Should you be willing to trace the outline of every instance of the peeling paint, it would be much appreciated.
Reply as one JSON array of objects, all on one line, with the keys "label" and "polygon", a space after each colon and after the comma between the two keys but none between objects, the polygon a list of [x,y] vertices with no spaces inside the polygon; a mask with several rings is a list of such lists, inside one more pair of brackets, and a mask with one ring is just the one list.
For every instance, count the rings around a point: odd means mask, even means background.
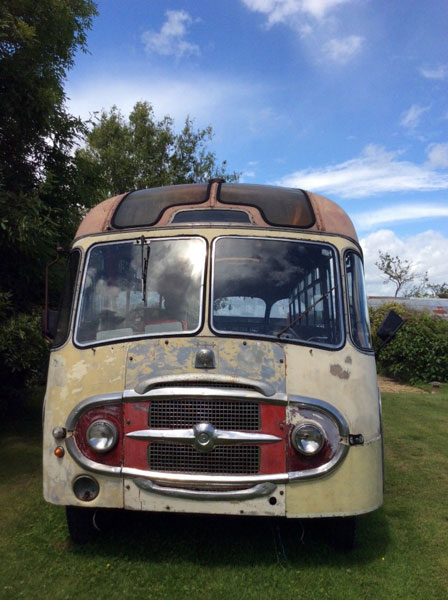
[{"label": "peeling paint", "polygon": [[332,375],[337,377],[341,379],[346,379],[347,381],[350,377],[350,372],[342,368],[340,364],[334,364],[330,366],[330,372]]},{"label": "peeling paint", "polygon": [[88,364],[85,360],[81,360],[73,365],[71,369],[68,374],[68,380],[80,380],[87,374],[88,370]]},{"label": "peeling paint", "polygon": [[261,342],[249,340],[245,344],[239,340],[224,338],[217,340],[215,338],[185,339],[171,340],[169,346],[165,344],[163,340],[144,340],[136,342],[129,347],[129,356],[133,355],[133,361],[127,361],[126,370],[126,389],[134,389],[138,382],[147,377],[161,377],[169,375],[184,375],[197,373],[195,366],[195,359],[198,348],[213,347],[217,367],[212,372],[217,375],[229,375],[233,377],[248,377],[273,385],[277,392],[285,392],[285,380],[286,364],[283,346],[265,342]]}]

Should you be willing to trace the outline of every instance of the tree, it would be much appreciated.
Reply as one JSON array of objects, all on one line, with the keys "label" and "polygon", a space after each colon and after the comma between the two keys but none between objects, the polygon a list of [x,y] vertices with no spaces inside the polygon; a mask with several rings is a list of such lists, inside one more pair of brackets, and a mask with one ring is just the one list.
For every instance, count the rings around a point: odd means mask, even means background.
[{"label": "tree", "polygon": [[448,298],[448,283],[445,282],[441,284],[428,284],[428,287],[431,291],[433,296],[440,298]]},{"label": "tree", "polygon": [[[42,373],[46,350],[39,335],[39,312],[44,292],[44,269],[59,245],[67,248],[86,209],[115,193],[139,187],[198,181],[225,174],[225,163],[217,167],[215,155],[207,150],[207,143],[213,135],[210,127],[195,131],[189,118],[180,134],[174,131],[172,118],[166,117],[157,123],[151,105],[138,102],[127,122],[117,108],[98,117],[89,130],[84,123],[67,113],[65,105],[64,81],[78,51],[86,51],[86,33],[97,13],[94,0],[4,0],[0,5],[0,234],[0,378],[3,382],[2,399],[13,390],[16,394],[27,379]],[[74,153],[74,148],[85,142],[85,148]]]},{"label": "tree", "polygon": [[17,394],[27,377],[42,372],[46,351],[38,332],[37,306],[42,303],[44,267],[59,244],[69,243],[80,214],[79,203],[75,196],[75,167],[72,157],[72,149],[84,129],[82,122],[68,114],[65,109],[64,80],[68,69],[73,65],[76,51],[86,49],[86,33],[97,10],[93,0],[3,0],[0,7],[0,250],[2,258],[0,265],[0,375],[2,382],[2,400],[12,389]]},{"label": "tree", "polygon": [[69,192],[73,171],[71,150],[83,129],[83,124],[65,111],[65,96],[63,85],[67,70],[73,65],[76,52],[86,48],[86,33],[96,12],[95,4],[90,0],[40,0],[36,3],[25,0],[3,0],[0,9],[0,227],[2,231],[0,246],[2,257],[0,268],[1,292],[11,292],[14,308],[29,311],[42,295],[41,277],[44,263],[64,235],[70,235],[66,216],[72,214],[73,198]]},{"label": "tree", "polygon": [[396,286],[395,297],[397,297],[399,292],[408,284],[416,279],[417,275],[413,272],[411,263],[407,260],[397,256],[393,257],[388,253],[379,251],[379,261],[375,262],[375,265],[383,272],[387,279],[384,283],[392,282]]},{"label": "tree", "polygon": [[193,121],[188,117],[180,133],[175,132],[173,119],[167,116],[158,121],[155,117],[153,107],[147,102],[137,102],[127,120],[115,105],[108,113],[103,111],[96,119],[86,137],[86,146],[76,152],[76,162],[78,170],[78,189],[85,205],[90,206],[108,197],[131,190],[168,185],[202,182],[212,177],[226,176],[227,181],[235,181],[238,177],[237,173],[226,174],[226,163],[217,164],[215,154],[206,148],[213,135],[211,127],[195,130]]},{"label": "tree", "polygon": [[[406,297],[431,297],[448,298],[448,283],[434,284],[429,282],[428,273],[420,274],[416,272],[411,262],[405,259],[401,259],[397,256],[392,256],[388,253],[379,251],[379,260],[375,264],[386,276],[388,280],[383,283],[393,282],[396,286],[395,298],[399,291],[406,291]],[[411,287],[406,287],[411,283],[415,284]]]}]

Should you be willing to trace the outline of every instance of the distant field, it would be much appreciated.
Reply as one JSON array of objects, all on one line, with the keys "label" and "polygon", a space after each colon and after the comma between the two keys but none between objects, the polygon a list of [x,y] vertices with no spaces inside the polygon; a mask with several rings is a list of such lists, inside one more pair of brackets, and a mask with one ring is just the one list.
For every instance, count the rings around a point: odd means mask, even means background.
[{"label": "distant field", "polygon": [[323,527],[317,523],[304,528],[291,522],[249,518],[226,518],[128,514],[114,520],[114,527],[89,546],[75,547],[68,541],[63,508],[46,505],[41,496],[40,426],[38,412],[31,410],[26,417],[0,429],[0,598],[79,599],[125,598],[302,599],[324,598],[349,600],[362,598],[397,599],[436,599],[448,597],[448,454],[446,437],[448,408],[448,394],[446,390],[438,394],[383,394],[386,453],[386,494],[384,507],[375,513],[360,518],[358,548],[347,555],[338,554],[327,544]]}]

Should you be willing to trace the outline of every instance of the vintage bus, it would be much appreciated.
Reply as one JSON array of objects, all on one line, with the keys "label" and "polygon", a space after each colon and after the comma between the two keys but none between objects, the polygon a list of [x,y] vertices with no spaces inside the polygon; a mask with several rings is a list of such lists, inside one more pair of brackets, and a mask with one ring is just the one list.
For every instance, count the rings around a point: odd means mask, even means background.
[{"label": "vintage bus", "polygon": [[347,548],[353,544],[355,516],[378,509],[383,499],[383,460],[380,402],[364,287],[362,254],[352,222],[340,207],[325,197],[297,189],[224,182],[218,178],[206,184],[178,185],[135,191],[108,199],[91,210],[80,225],[70,251],[66,285],[56,325],[45,327],[53,340],[44,410],[44,495],[47,502],[65,506],[70,537],[82,543],[95,531],[95,514],[100,507],[144,511],[273,516],[295,519],[334,517],[338,538]]}]

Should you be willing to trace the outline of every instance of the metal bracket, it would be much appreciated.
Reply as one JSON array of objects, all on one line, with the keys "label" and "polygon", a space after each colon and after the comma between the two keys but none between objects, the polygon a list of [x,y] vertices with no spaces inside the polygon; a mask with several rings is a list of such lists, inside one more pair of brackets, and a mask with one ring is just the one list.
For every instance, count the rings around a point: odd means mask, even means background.
[{"label": "metal bracket", "polygon": [[364,443],[364,438],[362,434],[350,434],[349,437],[349,444],[350,446],[363,445]]}]

